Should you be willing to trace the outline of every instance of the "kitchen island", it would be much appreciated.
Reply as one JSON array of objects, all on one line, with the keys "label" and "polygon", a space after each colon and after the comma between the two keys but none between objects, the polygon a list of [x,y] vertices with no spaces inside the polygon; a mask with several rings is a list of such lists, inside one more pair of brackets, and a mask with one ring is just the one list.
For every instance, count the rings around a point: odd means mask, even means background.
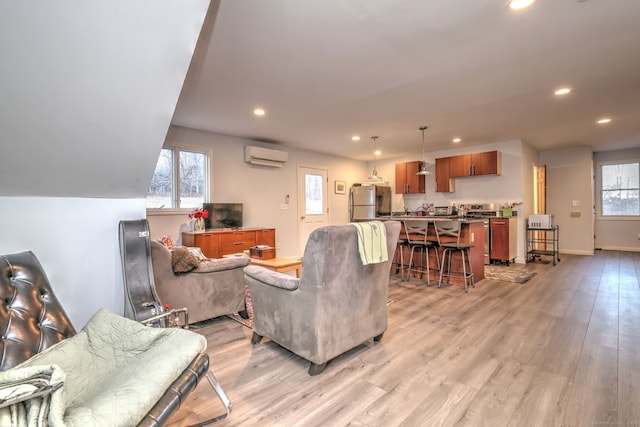
[{"label": "kitchen island", "polygon": [[[377,217],[376,220],[383,221],[393,220],[402,222],[406,220],[409,221],[425,221],[429,223],[428,234],[428,239],[437,241],[436,232],[435,233],[434,221],[460,220],[462,224],[460,242],[470,243],[475,245],[470,249],[471,257],[471,264],[476,284],[484,278],[484,248],[485,234],[484,221],[480,219],[461,218],[456,216],[422,216],[401,215],[397,216],[391,216]],[[462,271],[461,258],[459,253],[455,253],[451,265],[452,271]],[[430,256],[431,269],[431,280],[438,280],[436,268],[437,269],[435,257]],[[404,259],[406,264],[410,254],[408,248],[404,246]],[[462,283],[462,278],[451,277],[451,283]],[[414,256],[414,265],[419,265],[419,250]],[[449,242],[456,240],[450,237],[441,237],[441,242]],[[407,238],[403,226],[400,235],[400,239]],[[441,261],[442,259],[442,248],[439,248],[439,255]]]}]

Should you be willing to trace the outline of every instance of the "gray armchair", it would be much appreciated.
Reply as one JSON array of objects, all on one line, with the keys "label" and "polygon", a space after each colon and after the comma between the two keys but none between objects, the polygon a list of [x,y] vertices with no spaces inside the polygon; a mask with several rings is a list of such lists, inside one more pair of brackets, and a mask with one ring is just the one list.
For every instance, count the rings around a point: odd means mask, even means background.
[{"label": "gray armchair", "polygon": [[159,298],[164,304],[170,304],[176,308],[187,307],[189,323],[194,323],[224,315],[239,312],[242,317],[247,318],[245,299],[245,285],[243,279],[243,268],[249,264],[250,260],[245,257],[213,259],[206,261],[199,267],[187,273],[175,274],[172,268],[171,252],[163,245],[155,241],[151,241],[151,256],[155,288]]},{"label": "gray armchair", "polygon": [[384,224],[386,230],[388,261],[364,266],[359,255],[356,228],[350,225],[322,227],[312,232],[306,245],[301,279],[275,272],[256,266],[245,267],[245,279],[250,289],[253,305],[254,321],[252,343],[256,344],[265,336],[310,362],[309,375],[315,375],[323,371],[328,361],[372,338],[378,342],[387,328],[387,293],[391,261],[400,231],[400,222],[387,220]]}]

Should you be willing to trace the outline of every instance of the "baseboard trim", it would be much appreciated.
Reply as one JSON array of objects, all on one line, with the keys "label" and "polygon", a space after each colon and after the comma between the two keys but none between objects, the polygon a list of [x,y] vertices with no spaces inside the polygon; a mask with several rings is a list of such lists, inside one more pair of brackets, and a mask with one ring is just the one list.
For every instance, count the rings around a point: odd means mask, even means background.
[{"label": "baseboard trim", "polygon": [[636,252],[640,252],[640,248],[634,247],[626,247],[608,246],[604,246],[598,249],[606,250],[619,251]]},{"label": "baseboard trim", "polygon": [[580,255],[585,256],[591,256],[594,254],[594,250],[588,251],[568,250],[559,250],[559,253],[562,254]]}]

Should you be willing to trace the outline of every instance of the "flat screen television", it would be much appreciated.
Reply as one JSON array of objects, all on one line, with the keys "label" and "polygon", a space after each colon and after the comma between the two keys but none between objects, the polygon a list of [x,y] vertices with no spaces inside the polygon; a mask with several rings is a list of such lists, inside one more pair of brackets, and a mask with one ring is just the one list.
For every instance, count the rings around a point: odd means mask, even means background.
[{"label": "flat screen television", "polygon": [[208,218],[205,219],[205,228],[208,229],[233,228],[239,228],[243,227],[243,203],[204,203],[202,208],[207,210],[209,214]]}]

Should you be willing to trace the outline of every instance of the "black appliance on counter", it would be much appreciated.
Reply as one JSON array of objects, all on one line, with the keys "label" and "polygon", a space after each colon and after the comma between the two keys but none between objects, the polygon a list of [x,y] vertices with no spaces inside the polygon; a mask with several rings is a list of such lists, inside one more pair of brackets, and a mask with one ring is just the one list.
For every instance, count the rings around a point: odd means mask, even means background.
[{"label": "black appliance on counter", "polygon": [[434,215],[437,216],[453,216],[457,215],[457,210],[455,206],[436,206],[434,209]]}]

